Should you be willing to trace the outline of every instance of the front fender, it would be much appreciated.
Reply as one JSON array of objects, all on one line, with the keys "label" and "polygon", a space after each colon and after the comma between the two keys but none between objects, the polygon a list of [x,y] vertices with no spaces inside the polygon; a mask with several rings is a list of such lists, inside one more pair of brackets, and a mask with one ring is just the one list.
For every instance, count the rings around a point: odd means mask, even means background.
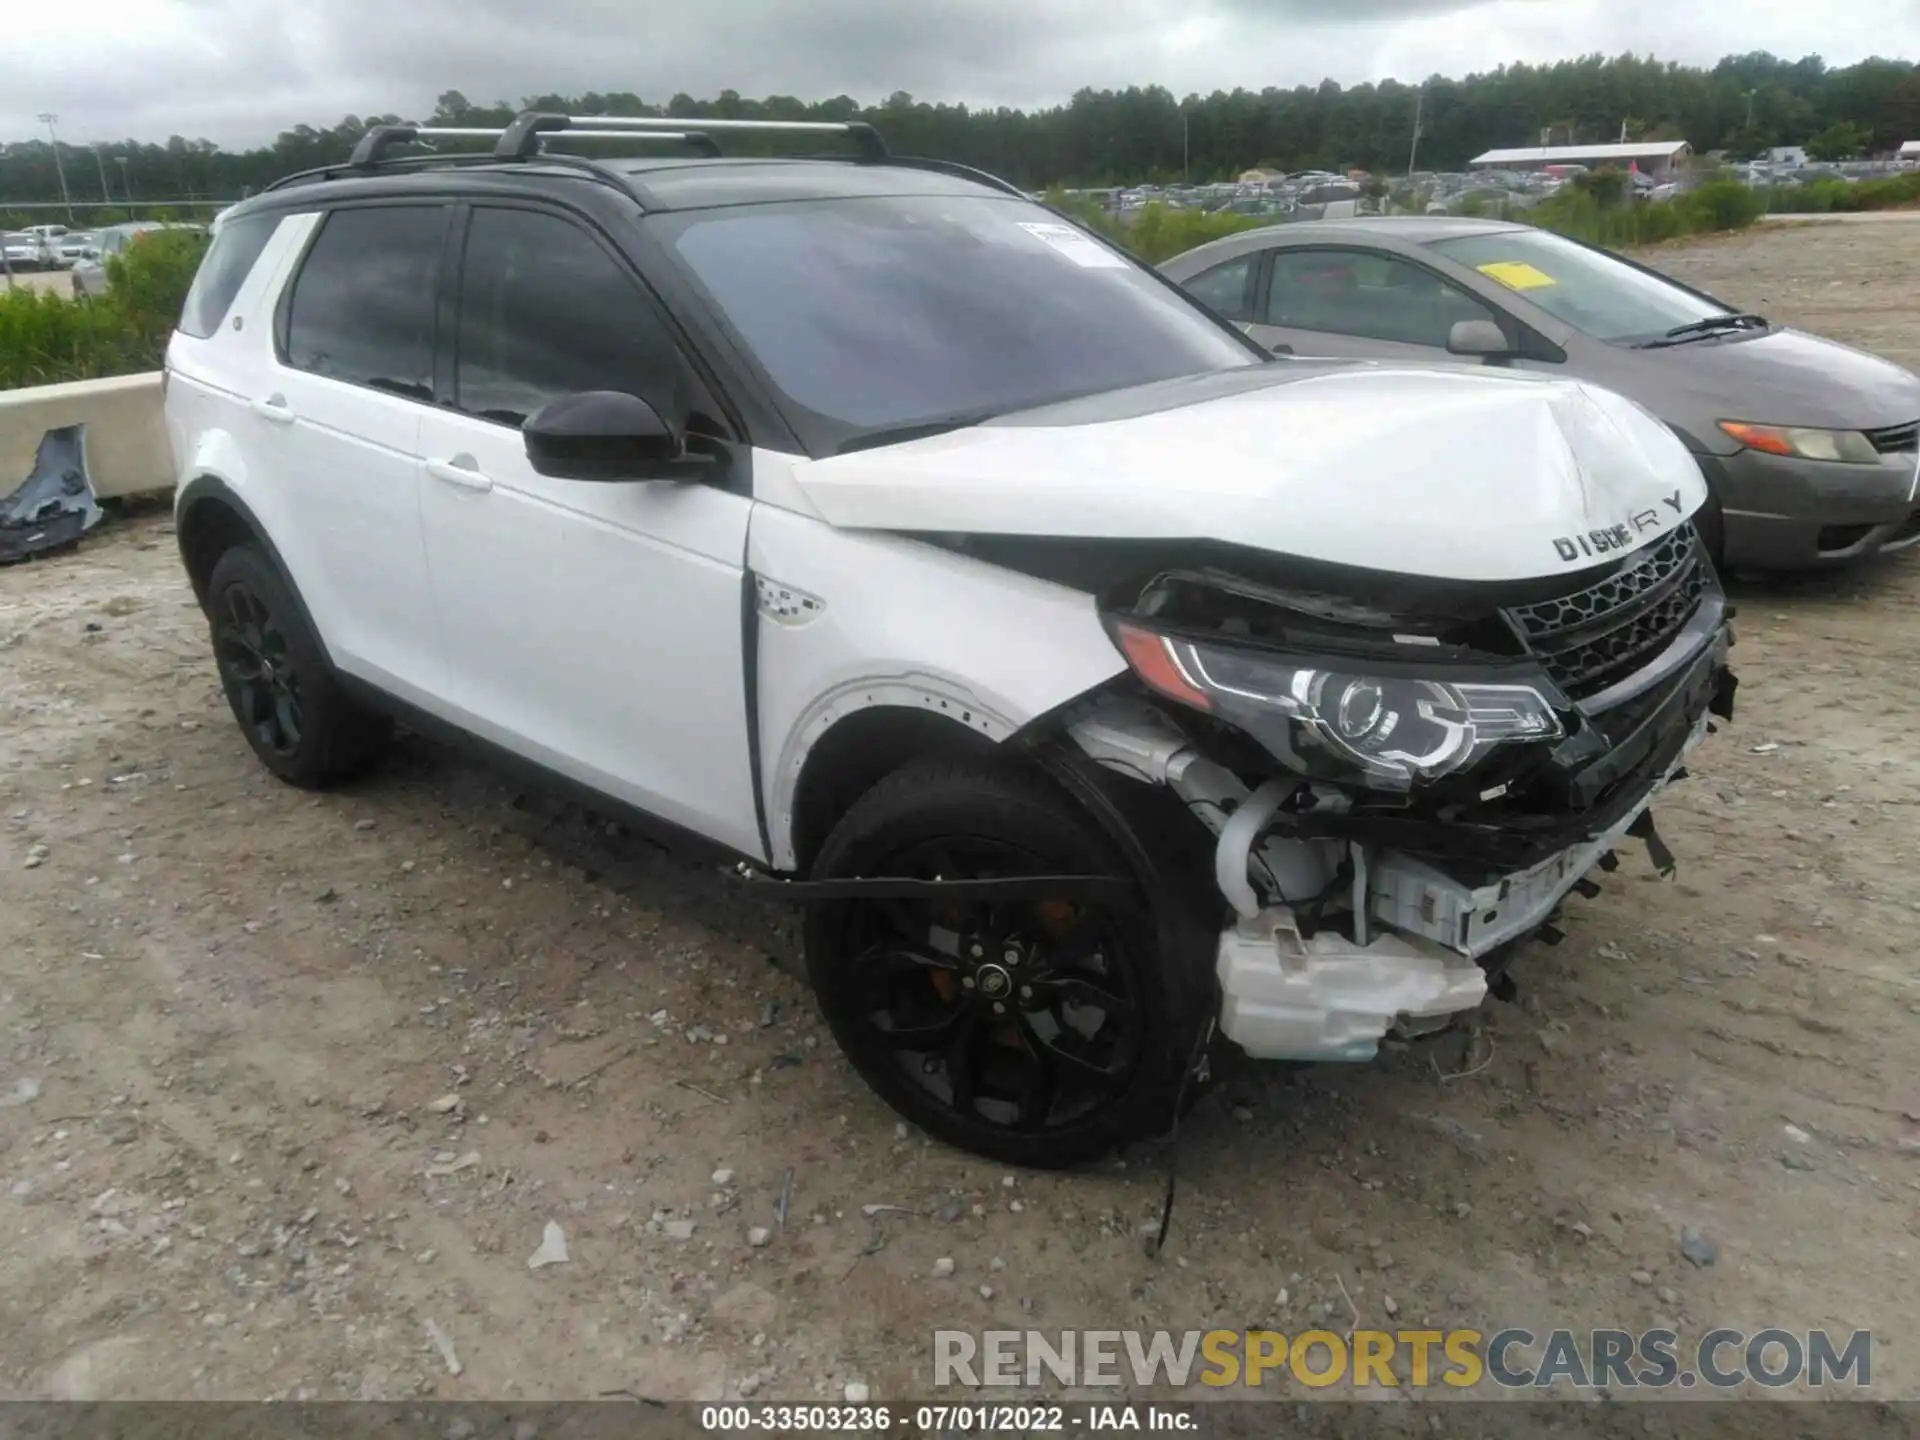
[{"label": "front fender", "polygon": [[1107,635],[1091,595],[901,536],[836,529],[816,519],[764,504],[754,507],[747,561],[756,578],[759,601],[749,662],[755,666],[761,783],[773,862],[784,869],[795,865],[794,801],[809,755],[828,731],[850,715],[878,706],[920,708],[996,742],[1123,671],[1125,663]]}]

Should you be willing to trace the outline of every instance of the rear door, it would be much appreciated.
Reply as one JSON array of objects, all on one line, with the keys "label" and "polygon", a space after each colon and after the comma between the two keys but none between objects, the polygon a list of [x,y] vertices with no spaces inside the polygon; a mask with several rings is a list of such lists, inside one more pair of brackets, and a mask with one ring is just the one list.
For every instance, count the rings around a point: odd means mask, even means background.
[{"label": "rear door", "polygon": [[451,345],[452,385],[425,424],[421,445],[424,524],[432,583],[447,656],[449,715],[463,727],[607,794],[748,854],[764,855],[751,779],[744,666],[746,538],[752,505],[740,475],[718,464],[714,483],[657,481],[591,482],[542,477],[528,462],[520,425],[549,401],[582,391],[620,391],[640,396],[705,437],[727,430],[653,296],[604,237],[577,216],[543,208],[486,203],[467,212]]},{"label": "rear door", "polygon": [[449,204],[407,202],[343,207],[325,216],[277,307],[275,353],[249,397],[255,450],[271,457],[262,474],[280,489],[284,522],[274,537],[336,663],[342,669],[418,704],[440,688],[440,652],[421,536],[419,454],[420,423],[433,395],[437,285],[453,207]]}]

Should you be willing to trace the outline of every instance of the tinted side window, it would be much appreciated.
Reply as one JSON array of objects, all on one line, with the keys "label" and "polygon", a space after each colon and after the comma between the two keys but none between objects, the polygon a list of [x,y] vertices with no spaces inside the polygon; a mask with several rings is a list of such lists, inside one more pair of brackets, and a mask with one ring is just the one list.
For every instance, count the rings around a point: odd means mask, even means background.
[{"label": "tinted side window", "polygon": [[1250,255],[1214,266],[1187,281],[1184,288],[1198,300],[1228,320],[1239,322],[1251,321],[1253,317],[1251,302],[1252,279],[1258,255]]},{"label": "tinted side window", "polygon": [[286,343],[288,364],[323,376],[425,400],[432,400],[436,287],[448,209],[441,206],[400,206],[344,209],[330,215],[308,253],[290,296]]},{"label": "tinted side window", "polygon": [[462,271],[455,396],[460,410],[484,418],[517,426],[553,398],[584,391],[615,390],[641,396],[670,417],[684,415],[683,365],[666,325],[622,266],[585,230],[560,216],[529,210],[480,207],[473,212]]},{"label": "tinted side window", "polygon": [[1444,349],[1453,324],[1463,320],[1496,320],[1492,310],[1424,268],[1377,251],[1290,249],[1275,252],[1266,301],[1267,324]]},{"label": "tinted side window", "polygon": [[281,218],[277,213],[246,218],[223,226],[202,260],[185,301],[179,327],[181,333],[198,338],[210,337],[217,329]]}]

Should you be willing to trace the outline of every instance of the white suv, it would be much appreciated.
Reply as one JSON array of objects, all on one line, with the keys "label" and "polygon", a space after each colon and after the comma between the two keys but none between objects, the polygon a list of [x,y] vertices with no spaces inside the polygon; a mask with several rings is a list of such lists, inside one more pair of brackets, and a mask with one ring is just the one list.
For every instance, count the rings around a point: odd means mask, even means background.
[{"label": "white suv", "polygon": [[[1665,860],[1646,807],[1732,696],[1725,601],[1688,520],[1706,492],[1685,447],[1639,406],[1588,385],[1474,369],[1275,359],[1107,243],[977,171],[892,156],[865,126],[819,126],[853,142],[845,158],[719,158],[712,136],[735,124],[525,116],[487,154],[392,157],[405,143],[472,136],[381,126],[346,165],[291,178],[224,215],[168,353],[167,421],[178,464],[178,537],[232,707],[261,762],[292,783],[317,787],[366,766],[392,721],[455,736],[717,847],[748,881],[807,902],[806,964],[825,1014],[852,1064],[899,1111],[947,1141],[1014,1162],[1064,1165],[1166,1125],[1219,1035],[1258,1059],[1365,1060],[1387,1032],[1431,1030],[1502,984],[1509,956],[1629,833]],[[548,152],[549,137],[641,131],[682,153],[602,162]]]}]

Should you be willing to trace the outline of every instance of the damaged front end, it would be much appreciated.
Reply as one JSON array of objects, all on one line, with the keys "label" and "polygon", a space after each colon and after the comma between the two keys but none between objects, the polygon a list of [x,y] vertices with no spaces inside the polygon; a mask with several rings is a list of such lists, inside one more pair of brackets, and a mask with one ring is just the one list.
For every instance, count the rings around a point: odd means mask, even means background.
[{"label": "damaged front end", "polygon": [[1274,560],[1166,570],[1109,592],[1104,613],[1133,674],[1065,717],[1078,748],[1107,769],[1173,791],[1213,835],[1215,879],[1233,914],[1217,948],[1221,1031],[1257,1059],[1364,1061],[1387,1033],[1418,1033],[1480,1003],[1518,941],[1544,932],[1569,890],[1594,890],[1588,871],[1611,868],[1621,839],[1641,838],[1662,872],[1673,864],[1653,827],[1650,806],[1712,724],[1732,714],[1729,609],[1703,548],[1690,524],[1623,558],[1572,575],[1499,586],[1424,581]]}]

